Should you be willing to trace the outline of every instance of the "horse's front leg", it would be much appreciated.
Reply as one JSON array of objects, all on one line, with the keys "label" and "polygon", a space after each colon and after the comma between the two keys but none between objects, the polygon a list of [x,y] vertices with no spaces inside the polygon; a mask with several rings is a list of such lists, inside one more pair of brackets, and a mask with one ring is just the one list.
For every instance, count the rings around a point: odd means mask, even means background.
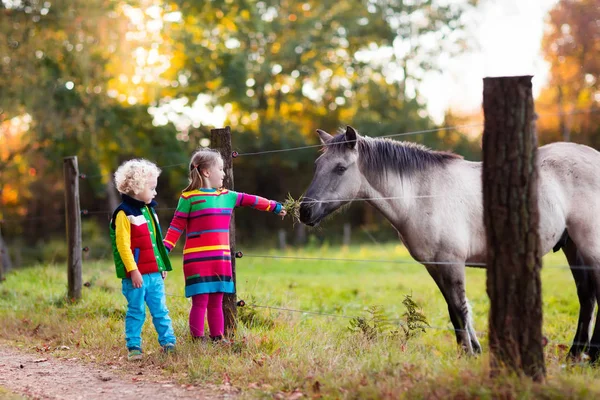
[{"label": "horse's front leg", "polygon": [[481,348],[472,324],[469,305],[466,295],[465,274],[465,269],[464,265],[457,264],[439,265],[431,265],[425,264],[428,271],[438,286],[448,305],[449,315],[455,331],[457,342],[464,352],[470,355],[481,352]]}]

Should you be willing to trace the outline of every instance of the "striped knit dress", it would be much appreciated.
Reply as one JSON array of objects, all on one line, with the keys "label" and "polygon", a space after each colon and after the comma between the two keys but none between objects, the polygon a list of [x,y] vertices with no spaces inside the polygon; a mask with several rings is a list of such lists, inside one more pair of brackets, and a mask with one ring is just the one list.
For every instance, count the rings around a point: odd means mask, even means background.
[{"label": "striped knit dress", "polygon": [[280,203],[257,196],[223,189],[219,190],[202,188],[202,189],[185,192],[181,195],[178,205],[164,240],[165,247],[171,252],[182,233],[186,230],[186,238],[183,254],[183,267],[185,279],[185,296],[189,297],[199,294],[220,292],[229,293],[235,293],[234,283],[232,279],[231,252],[229,240],[229,226],[233,209],[239,206],[249,206],[262,211],[280,212],[282,207]]}]

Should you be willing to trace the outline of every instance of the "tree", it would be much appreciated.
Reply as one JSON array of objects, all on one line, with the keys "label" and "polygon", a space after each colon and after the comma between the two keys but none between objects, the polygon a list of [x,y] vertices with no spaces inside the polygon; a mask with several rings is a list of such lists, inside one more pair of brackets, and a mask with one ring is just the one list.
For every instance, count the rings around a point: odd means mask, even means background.
[{"label": "tree", "polygon": [[[542,48],[545,58],[550,64],[550,77],[548,86],[541,93],[538,99],[538,110],[541,114],[540,131],[545,140],[570,140],[574,138],[581,142],[600,146],[600,117],[598,113],[600,100],[600,57],[600,26],[597,22],[600,18],[600,9],[596,0],[560,0],[549,14],[546,32],[542,41]],[[545,117],[544,114],[559,114]]]},{"label": "tree", "polygon": [[484,78],[484,105],[485,125],[483,139],[483,185],[484,215],[487,243],[487,292],[490,298],[489,333],[492,372],[496,374],[501,369],[506,368],[518,374],[524,374],[539,382],[545,379],[545,369],[542,339],[542,302],[540,273],[542,257],[538,230],[539,218],[537,191],[538,171],[536,161],[537,143],[535,132],[531,76],[504,78]]},{"label": "tree", "polygon": [[[163,165],[186,161],[185,143],[178,141],[173,124],[155,128],[147,109],[151,84],[142,82],[140,99],[132,99],[132,93],[121,93],[119,85],[115,83],[131,69],[131,53],[140,41],[123,39],[133,28],[127,13],[131,8],[126,2],[113,0],[55,0],[50,2],[32,1],[0,2],[0,54],[7,54],[0,61],[0,117],[5,120],[0,122],[0,172],[3,182],[2,204],[6,215],[36,217],[25,224],[11,224],[9,232],[23,233],[32,241],[52,232],[44,218],[52,218],[51,225],[61,230],[59,210],[64,207],[62,187],[55,182],[62,182],[62,157],[79,155],[81,171],[92,177],[82,184],[82,199],[93,209],[97,199],[105,196],[112,172],[124,158],[148,157]],[[133,84],[128,89],[138,92]]]},{"label": "tree", "polygon": [[[258,140],[244,142],[252,147],[279,146],[282,140],[291,141],[306,134],[312,143],[314,129],[325,126],[335,126],[354,118],[357,110],[380,108],[376,110],[398,124],[400,120],[419,121],[424,117],[402,113],[403,106],[412,102],[418,96],[407,94],[406,83],[411,82],[413,89],[424,69],[431,70],[436,64],[434,55],[442,49],[454,51],[464,41],[461,35],[462,15],[468,2],[446,6],[427,0],[417,0],[408,5],[403,1],[370,1],[342,2],[334,0],[309,0],[302,2],[272,0],[264,1],[229,1],[219,0],[203,2],[180,0],[167,4],[169,12],[181,12],[181,19],[168,26],[171,34],[180,44],[176,54],[180,85],[174,90],[168,88],[167,93],[194,98],[200,93],[207,93],[213,96],[215,104],[228,104],[228,122],[234,129],[251,132]],[[365,93],[383,92],[385,98],[388,90],[395,91],[395,104],[370,102],[365,108]],[[379,64],[371,62],[369,53],[387,49],[393,59]],[[435,46],[426,46],[421,42],[434,37]],[[393,77],[392,64],[399,72]],[[396,48],[408,45],[408,51]]]}]

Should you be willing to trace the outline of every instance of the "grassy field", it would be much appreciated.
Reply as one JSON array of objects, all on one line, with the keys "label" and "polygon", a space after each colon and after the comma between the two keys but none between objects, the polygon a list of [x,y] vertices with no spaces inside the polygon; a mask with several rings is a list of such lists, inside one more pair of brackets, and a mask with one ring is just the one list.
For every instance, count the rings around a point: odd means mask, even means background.
[{"label": "grassy field", "polygon": [[[168,304],[179,341],[177,355],[166,357],[160,353],[153,328],[148,318],[144,330],[145,360],[141,363],[147,372],[185,383],[218,385],[228,382],[241,389],[243,397],[298,397],[300,393],[310,397],[337,398],[593,398],[600,395],[600,371],[586,366],[566,366],[564,360],[575,330],[578,307],[574,283],[562,253],[546,256],[542,276],[544,299],[544,333],[550,341],[546,349],[548,380],[543,386],[509,376],[493,380],[488,377],[487,314],[489,304],[485,289],[485,270],[471,269],[467,270],[468,292],[484,354],[474,359],[459,356],[443,298],[423,267],[419,265],[381,262],[296,260],[253,257],[267,254],[300,257],[323,257],[359,260],[412,260],[400,245],[373,246],[280,252],[250,251],[237,263],[238,296],[249,305],[268,306],[347,316],[369,317],[367,307],[380,306],[390,322],[402,318],[406,310],[401,301],[408,295],[419,305],[432,328],[407,341],[403,334],[383,333],[370,340],[361,332],[349,331],[350,319],[248,306],[241,310],[243,321],[232,346],[224,347],[189,341],[187,319],[190,303],[183,295],[181,259],[174,257],[175,270],[167,279]],[[83,301],[76,304],[65,302],[66,272],[64,266],[37,266],[12,272],[0,286],[0,336],[15,345],[117,366],[121,371],[134,373],[141,367],[127,363],[123,337],[125,300],[120,291],[120,280],[114,276],[112,262],[84,263],[84,281],[91,284],[84,288]],[[54,350],[65,345],[69,350]]]}]

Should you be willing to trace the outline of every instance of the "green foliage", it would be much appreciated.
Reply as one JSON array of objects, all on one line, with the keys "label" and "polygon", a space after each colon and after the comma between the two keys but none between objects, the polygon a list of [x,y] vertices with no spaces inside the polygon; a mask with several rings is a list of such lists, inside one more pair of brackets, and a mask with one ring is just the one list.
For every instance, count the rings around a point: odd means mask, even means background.
[{"label": "green foliage", "polygon": [[[188,321],[190,302],[183,295],[182,259],[173,258],[175,270],[165,279],[167,302],[177,338],[178,353],[166,359],[161,353],[149,314],[142,334],[146,358],[144,376],[149,381],[169,381],[200,386],[223,385],[224,378],[240,390],[243,398],[291,397],[293,393],[320,398],[397,398],[442,398],[446,399],[537,398],[599,398],[600,371],[586,366],[566,366],[564,360],[577,323],[578,302],[575,284],[565,285],[573,280],[563,254],[555,253],[544,257],[543,281],[544,333],[551,340],[544,350],[549,379],[542,385],[510,376],[490,378],[487,335],[480,335],[485,354],[477,358],[459,357],[444,298],[422,265],[267,259],[247,257],[238,260],[237,289],[240,297],[259,304],[334,314],[356,315],[372,304],[384,304],[388,315],[410,315],[401,293],[410,292],[412,301],[423,307],[423,314],[432,318],[431,325],[442,329],[427,329],[426,333],[411,337],[409,346],[404,345],[400,335],[381,334],[376,340],[368,340],[363,333],[349,333],[347,319],[272,310],[263,313],[275,323],[270,327],[260,322],[252,326],[240,323],[232,346],[215,346],[211,343],[201,344],[190,339]],[[0,286],[0,334],[4,345],[27,346],[50,356],[109,364],[126,373],[137,374],[141,368],[127,363],[123,334],[125,300],[120,291],[120,282],[114,275],[112,262],[84,263],[84,281],[93,283],[84,287],[82,300],[75,303],[65,302],[66,278],[64,266],[40,266],[12,271]],[[410,261],[407,251],[398,245],[348,248],[330,248],[320,251],[285,252],[292,256],[368,259],[385,258]],[[468,269],[469,298],[473,306],[475,329],[485,332],[489,306],[486,290],[484,269]],[[54,351],[61,346],[68,346],[69,350]]]},{"label": "green foliage", "polygon": [[386,314],[382,306],[378,305],[374,305],[367,308],[368,317],[355,317],[350,320],[348,329],[353,332],[362,334],[367,340],[374,340],[386,336],[397,337],[399,334],[398,326],[400,326],[402,333],[402,342],[405,343],[419,334],[426,332],[425,327],[429,326],[426,316],[418,307],[411,295],[406,295],[402,303],[405,307],[407,311],[403,314],[403,319],[399,321],[391,320]]},{"label": "green foliage", "polygon": [[296,222],[300,222],[300,207],[301,199],[294,199],[288,192],[288,196],[283,204],[283,208],[286,212],[288,216],[292,218],[294,225]]},{"label": "green foliage", "polygon": [[394,327],[387,316],[386,316],[382,306],[378,305],[374,305],[369,307],[368,307],[366,311],[369,315],[368,317],[355,317],[350,320],[348,329],[351,331],[360,333],[369,340],[374,340],[385,333],[389,334]]},{"label": "green foliage", "polygon": [[412,295],[405,295],[405,299],[401,302],[406,308],[407,310],[404,314],[404,321],[400,326],[404,334],[404,340],[405,342],[421,333],[425,333],[426,331],[425,327],[430,326],[425,315],[412,298]]},{"label": "green foliage", "polygon": [[[116,167],[127,158],[144,157],[164,166],[159,185],[159,199],[166,208],[175,206],[178,193],[187,181],[185,163],[200,140],[209,137],[208,126],[191,121],[191,108],[174,107],[166,123],[148,114],[179,99],[193,102],[200,93],[210,97],[208,108],[222,106],[226,112],[226,123],[232,127],[234,149],[242,154],[318,144],[314,128],[332,129],[350,123],[366,135],[377,136],[434,127],[417,92],[407,89],[406,81],[417,87],[423,72],[436,69],[439,52],[461,52],[465,43],[461,17],[472,1],[449,4],[442,1],[418,0],[412,2],[369,0],[350,2],[308,0],[300,2],[220,0],[216,1],[165,1],[157,3],[163,15],[181,14],[181,18],[160,19],[163,29],[159,32],[144,31],[148,20],[133,24],[125,11],[148,6],[140,1],[97,0],[54,0],[50,2],[1,2],[0,11],[0,130],[9,118],[28,116],[28,126],[7,141],[0,135],[0,186],[12,195],[0,197],[3,219],[34,218],[40,222],[5,224],[2,230],[8,238],[22,236],[32,247],[64,232],[64,221],[55,218],[64,210],[62,179],[63,156],[77,155],[80,171],[90,178],[80,182],[82,207],[101,212],[111,204],[109,182]],[[235,161],[235,189],[277,199],[299,197],[310,181],[316,148],[261,156],[238,157]],[[267,231],[281,227],[281,221],[266,214],[242,212],[237,219],[237,231],[249,237],[258,226]],[[392,59],[372,63],[360,56],[395,46],[408,46],[411,51],[395,51]],[[139,61],[141,51],[157,51],[166,68]],[[350,218],[359,224],[366,212],[359,208]],[[429,145],[437,143],[435,138],[415,137]],[[443,144],[446,149],[463,143],[455,140]],[[403,78],[386,79],[393,71]],[[100,243],[94,243],[91,250],[106,248]],[[101,227],[106,221],[98,214],[97,222]],[[56,258],[51,248],[47,255]]]},{"label": "green foliage", "polygon": [[250,304],[237,308],[238,319],[246,328],[251,329],[259,328],[268,330],[275,328],[275,323],[273,319],[268,316],[266,316],[262,313],[257,308],[252,306],[254,300],[253,296],[250,296],[249,299]]}]

